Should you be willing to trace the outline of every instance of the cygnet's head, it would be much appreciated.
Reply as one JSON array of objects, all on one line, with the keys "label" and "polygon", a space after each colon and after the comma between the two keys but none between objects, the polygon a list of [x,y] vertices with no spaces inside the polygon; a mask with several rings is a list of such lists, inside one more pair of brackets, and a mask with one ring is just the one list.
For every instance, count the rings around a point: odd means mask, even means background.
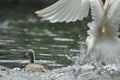
[{"label": "cygnet's head", "polygon": [[30,63],[34,63],[35,55],[35,53],[33,49],[29,49],[26,54],[26,56],[30,59]]}]

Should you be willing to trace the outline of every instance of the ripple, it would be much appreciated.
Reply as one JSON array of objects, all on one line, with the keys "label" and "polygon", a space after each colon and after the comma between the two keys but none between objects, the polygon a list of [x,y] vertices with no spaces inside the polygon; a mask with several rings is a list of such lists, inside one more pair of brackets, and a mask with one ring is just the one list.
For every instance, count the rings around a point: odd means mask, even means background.
[{"label": "ripple", "polygon": [[8,26],[10,22],[11,21],[6,20],[2,23],[0,23],[0,28],[7,29],[9,29],[9,26]]},{"label": "ripple", "polygon": [[40,42],[42,40],[35,38],[34,41]]},{"label": "ripple", "polygon": [[7,50],[0,50],[0,52],[5,52]]},{"label": "ripple", "polygon": [[[9,49],[12,51],[19,51],[16,49]],[[16,53],[15,52],[15,54],[16,54]]]},{"label": "ripple", "polygon": [[64,38],[53,38],[53,40],[58,41],[63,41],[70,42],[74,41],[74,39]]},{"label": "ripple", "polygon": [[46,29],[44,31],[48,36],[53,37],[57,36],[59,35],[55,34],[52,32]]},{"label": "ripple", "polygon": [[[29,63],[29,60],[0,60],[0,63]],[[35,60],[36,63],[49,64],[54,63],[55,65],[56,61],[53,61],[43,60]]]},{"label": "ripple", "polygon": [[42,56],[52,56],[52,54],[42,54],[44,53],[40,54]]},{"label": "ripple", "polygon": [[1,42],[0,41],[0,45],[7,45],[9,43]]},{"label": "ripple", "polygon": [[86,44],[86,42],[76,42],[79,44]]},{"label": "ripple", "polygon": [[65,65],[59,64],[48,64],[48,66],[60,67],[63,67]]},{"label": "ripple", "polygon": [[17,41],[13,40],[0,40],[0,42],[4,42],[11,43],[15,43]]},{"label": "ripple", "polygon": [[50,47],[59,48],[68,48],[70,46],[64,45],[50,45]]},{"label": "ripple", "polygon": [[40,47],[41,50],[46,50],[50,48],[44,47]]},{"label": "ripple", "polygon": [[37,19],[32,17],[28,17],[28,18],[27,22],[32,23],[36,23],[37,21]]},{"label": "ripple", "polygon": [[71,49],[68,51],[73,52],[80,52],[80,50]]},{"label": "ripple", "polygon": [[0,58],[7,58],[4,56],[0,56]]}]

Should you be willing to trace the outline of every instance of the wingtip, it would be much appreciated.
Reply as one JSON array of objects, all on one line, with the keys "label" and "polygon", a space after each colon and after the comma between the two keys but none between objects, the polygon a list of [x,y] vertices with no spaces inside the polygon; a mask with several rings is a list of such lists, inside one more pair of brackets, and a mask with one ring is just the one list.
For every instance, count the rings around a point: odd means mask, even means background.
[{"label": "wingtip", "polygon": [[40,11],[35,11],[35,14],[38,14],[39,12]]}]

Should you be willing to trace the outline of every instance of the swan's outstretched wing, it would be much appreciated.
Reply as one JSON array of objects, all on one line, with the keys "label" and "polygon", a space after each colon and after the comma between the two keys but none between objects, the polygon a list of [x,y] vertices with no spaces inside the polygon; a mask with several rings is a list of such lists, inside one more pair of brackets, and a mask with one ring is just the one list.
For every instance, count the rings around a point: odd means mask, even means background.
[{"label": "swan's outstretched wing", "polygon": [[88,16],[89,10],[89,0],[59,0],[59,1],[52,5],[42,10],[34,12],[37,14],[39,15],[37,16],[43,17],[43,20],[49,20],[49,21],[54,23],[55,22],[65,22],[63,21],[68,22],[73,21],[73,22],[77,20],[82,20],[83,18]]},{"label": "swan's outstretched wing", "polygon": [[117,35],[118,28],[120,27],[120,0],[114,0],[116,1],[112,0],[111,1],[110,6],[108,10],[108,16],[109,26],[112,32],[112,34]]}]

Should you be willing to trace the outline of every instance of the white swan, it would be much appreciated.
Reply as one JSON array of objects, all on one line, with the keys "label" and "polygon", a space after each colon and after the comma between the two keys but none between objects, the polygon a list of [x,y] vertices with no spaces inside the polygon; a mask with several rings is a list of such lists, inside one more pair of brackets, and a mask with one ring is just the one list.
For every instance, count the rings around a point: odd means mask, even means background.
[{"label": "white swan", "polygon": [[28,71],[33,72],[45,72],[45,70],[44,66],[37,64],[34,63],[35,58],[35,54],[34,50],[30,49],[29,49],[26,54],[27,57],[29,58],[30,62],[27,66],[26,64],[25,71],[30,72]]},{"label": "white swan", "polygon": [[120,63],[120,41],[118,37],[118,30],[120,26],[120,0],[106,0],[104,6],[101,0],[59,0],[54,4],[42,10],[38,11],[36,11],[36,14],[39,14],[37,15],[44,18],[41,19],[48,20],[53,23],[56,22],[74,22],[77,20],[82,20],[83,18],[88,16],[89,12],[89,8],[91,9],[91,13],[93,21],[90,23],[88,23],[88,25],[90,29],[88,32],[89,35],[87,39],[86,38],[88,48],[87,52],[88,54],[87,58],[88,62],[95,62],[100,63],[103,61],[108,64]]}]

